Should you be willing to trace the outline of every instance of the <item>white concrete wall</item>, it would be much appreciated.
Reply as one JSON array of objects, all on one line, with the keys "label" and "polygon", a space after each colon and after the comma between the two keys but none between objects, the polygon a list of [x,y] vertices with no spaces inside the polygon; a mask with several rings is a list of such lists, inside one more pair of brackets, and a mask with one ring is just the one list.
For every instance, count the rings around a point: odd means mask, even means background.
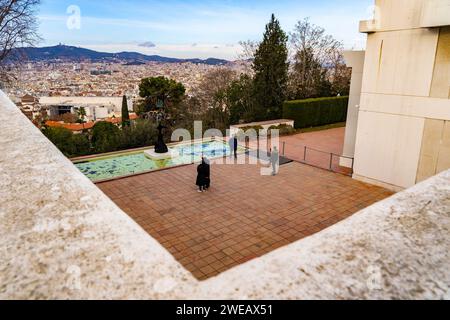
[{"label": "white concrete wall", "polygon": [[[344,51],[344,56],[347,66],[352,68],[351,84],[349,98],[348,110],[346,124],[345,139],[343,152],[343,156],[351,158],[354,158],[358,119],[359,110],[360,104],[362,83],[365,55],[365,51]],[[342,166],[351,167],[353,163],[353,160],[341,158],[340,162]]]},{"label": "white concrete wall", "polygon": [[450,0],[375,0],[375,13],[373,19],[360,22],[360,32],[375,32],[399,30],[421,28],[438,27],[450,25]]},{"label": "white concrete wall", "polygon": [[430,92],[439,33],[438,29],[414,29],[407,30],[369,34],[367,44],[362,91],[363,94],[368,93],[390,94],[428,97]]},{"label": "white concrete wall", "polygon": [[94,107],[95,110],[92,111],[94,111],[96,120],[108,118],[110,113],[107,107]]},{"label": "white concrete wall", "polygon": [[[122,97],[40,97],[39,100],[40,104],[45,105],[62,105],[66,104],[78,106],[105,106],[114,108],[114,112],[121,112],[122,104]],[[128,98],[128,107],[129,111],[133,111],[133,100]]]},{"label": "white concrete wall", "polygon": [[[380,0],[375,2],[380,7],[378,32],[368,34],[361,97],[358,128],[355,151],[355,178],[383,185],[396,190],[410,187],[416,183],[424,130],[425,119],[433,119],[450,120],[450,99],[431,97],[432,85],[445,92],[445,83],[440,88],[436,82],[435,69],[438,46],[440,39],[440,28],[420,28],[424,7],[429,8],[423,0]],[[440,61],[440,67],[445,66],[445,62]],[[441,59],[447,57],[443,53]],[[444,69],[439,74],[445,73]]]},{"label": "white concrete wall", "polygon": [[424,123],[424,119],[420,118],[402,116],[379,113],[375,113],[362,111],[359,115],[358,130],[358,135],[356,143],[355,165],[354,169],[356,178],[368,177],[373,180],[372,183],[383,183],[397,187],[411,186],[415,184],[420,154]]},{"label": "white concrete wall", "polygon": [[450,0],[425,0],[421,20],[421,27],[433,27],[446,26],[450,25]]}]

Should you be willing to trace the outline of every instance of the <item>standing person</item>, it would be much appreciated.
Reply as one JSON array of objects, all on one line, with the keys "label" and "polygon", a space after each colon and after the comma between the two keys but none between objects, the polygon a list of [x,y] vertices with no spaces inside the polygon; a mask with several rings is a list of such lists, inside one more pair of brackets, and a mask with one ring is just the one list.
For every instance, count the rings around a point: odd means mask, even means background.
[{"label": "standing person", "polygon": [[206,162],[205,158],[202,158],[202,162],[197,168],[197,175],[196,184],[199,188],[198,192],[203,192],[207,190],[210,186],[210,167],[209,163]]},{"label": "standing person", "polygon": [[270,160],[272,167],[272,175],[274,176],[278,173],[279,165],[279,153],[277,147],[274,147],[272,151],[271,150],[271,155]]},{"label": "standing person", "polygon": [[198,192],[202,192],[204,191],[203,189],[205,178],[205,168],[203,159],[202,157],[202,162],[197,168],[197,175],[196,184],[199,188]]},{"label": "standing person", "polygon": [[237,158],[238,144],[238,140],[236,135],[235,134],[233,139],[234,143],[234,156],[236,160]]},{"label": "standing person", "polygon": [[232,157],[234,152],[234,154],[235,159],[237,159],[238,141],[237,137],[238,136],[234,135],[230,138],[229,142],[230,150],[230,157]]},{"label": "standing person", "polygon": [[209,189],[211,184],[210,173],[210,163],[208,159],[203,158],[204,168],[204,191],[210,190]]},{"label": "standing person", "polygon": [[230,159],[233,155],[234,147],[234,136],[235,135],[231,136],[228,142],[230,151]]}]

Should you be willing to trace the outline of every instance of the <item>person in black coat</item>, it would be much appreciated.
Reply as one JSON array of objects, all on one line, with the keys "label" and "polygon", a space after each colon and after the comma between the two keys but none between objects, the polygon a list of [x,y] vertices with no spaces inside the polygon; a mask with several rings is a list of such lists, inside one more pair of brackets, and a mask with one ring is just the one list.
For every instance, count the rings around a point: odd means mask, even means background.
[{"label": "person in black coat", "polygon": [[238,140],[236,135],[233,135],[229,140],[230,153],[230,157],[232,157],[234,152],[234,156],[236,160],[237,158],[238,144]]},{"label": "person in black coat", "polygon": [[202,157],[202,162],[197,168],[197,177],[196,184],[199,188],[198,192],[203,192],[208,190],[210,186],[210,165],[206,159]]}]

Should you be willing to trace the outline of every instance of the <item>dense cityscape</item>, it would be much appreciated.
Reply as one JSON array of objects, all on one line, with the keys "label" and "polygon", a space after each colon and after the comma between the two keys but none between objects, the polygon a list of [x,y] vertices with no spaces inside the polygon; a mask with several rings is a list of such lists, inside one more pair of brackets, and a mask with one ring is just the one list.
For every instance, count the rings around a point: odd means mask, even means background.
[{"label": "dense cityscape", "polygon": [[5,91],[12,99],[16,100],[27,94],[37,97],[53,96],[102,97],[119,97],[123,95],[137,97],[139,93],[138,86],[142,78],[164,76],[183,83],[188,94],[201,83],[204,75],[209,71],[221,68],[226,68],[241,73],[248,71],[249,63],[244,61],[231,62],[225,66],[219,66],[189,63],[161,63],[155,62],[130,64],[125,62],[109,63],[87,62],[30,62],[20,66],[12,83],[8,85]]}]

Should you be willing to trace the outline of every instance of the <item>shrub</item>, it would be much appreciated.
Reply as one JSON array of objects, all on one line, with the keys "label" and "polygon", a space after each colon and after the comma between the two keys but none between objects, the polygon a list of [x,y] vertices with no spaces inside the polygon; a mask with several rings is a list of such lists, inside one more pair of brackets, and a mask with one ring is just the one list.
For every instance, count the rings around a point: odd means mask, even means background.
[{"label": "shrub", "polygon": [[284,103],[283,110],[283,118],[295,120],[295,128],[298,129],[319,126],[346,121],[348,106],[348,96],[343,97],[338,97],[320,98],[301,100],[289,101]]},{"label": "shrub", "polygon": [[129,126],[122,129],[122,144],[121,149],[127,149],[136,148],[154,145],[156,141],[158,133],[155,124],[149,120],[139,119]]},{"label": "shrub", "polygon": [[260,130],[261,130],[265,129],[261,126],[248,126],[240,128],[237,134],[237,137],[240,139],[246,134],[248,130],[255,130],[257,136],[261,135],[260,134]]},{"label": "shrub", "polygon": [[85,134],[74,134],[71,139],[69,143],[69,144],[73,145],[70,147],[72,148],[70,156],[83,156],[87,155],[91,153],[91,145],[88,136]]},{"label": "shrub", "polygon": [[282,124],[278,126],[272,126],[269,128],[269,132],[270,134],[270,130],[279,130],[279,135],[281,136],[290,135],[296,133],[296,130],[291,126],[286,124]]},{"label": "shrub", "polygon": [[115,125],[111,123],[102,121],[95,124],[92,131],[92,144],[96,153],[103,153],[115,151],[120,149],[121,144],[122,136],[120,129]]},{"label": "shrub", "polygon": [[71,156],[73,152],[73,147],[72,143],[73,133],[69,130],[65,128],[59,127],[44,127],[42,131],[47,138],[66,156]]},{"label": "shrub", "polygon": [[69,130],[65,128],[61,127],[44,127],[43,132],[46,137],[67,157],[80,156],[87,155],[91,153],[91,149],[90,142],[88,138],[85,134],[74,134]]}]

